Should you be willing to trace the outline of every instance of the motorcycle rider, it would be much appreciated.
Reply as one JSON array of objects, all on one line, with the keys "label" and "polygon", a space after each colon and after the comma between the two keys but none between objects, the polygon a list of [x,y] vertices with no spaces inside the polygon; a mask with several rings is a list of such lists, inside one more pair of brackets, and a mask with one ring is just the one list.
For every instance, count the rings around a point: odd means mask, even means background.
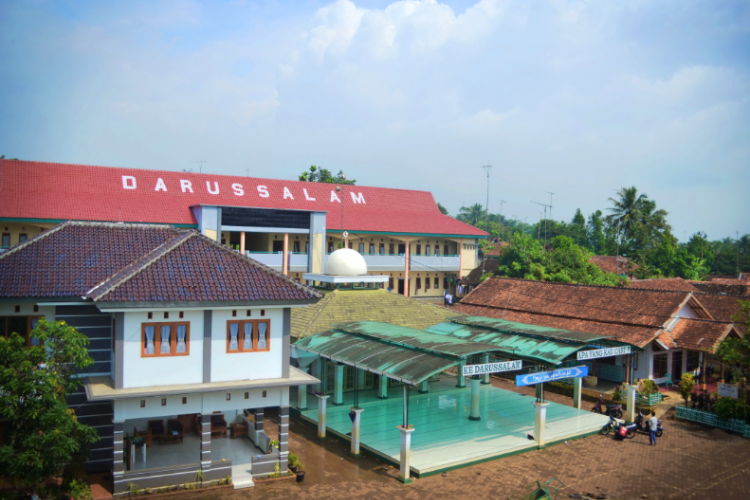
[{"label": "motorcycle rider", "polygon": [[652,411],[651,417],[648,422],[649,428],[649,439],[650,445],[656,445],[656,436],[658,428],[658,419],[654,411]]}]

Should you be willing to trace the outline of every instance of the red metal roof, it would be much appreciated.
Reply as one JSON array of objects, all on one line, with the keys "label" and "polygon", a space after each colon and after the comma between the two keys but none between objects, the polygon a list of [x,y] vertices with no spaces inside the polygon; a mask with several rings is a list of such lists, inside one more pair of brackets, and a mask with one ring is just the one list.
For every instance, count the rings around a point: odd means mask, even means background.
[{"label": "red metal roof", "polygon": [[334,231],[341,228],[341,199],[344,200],[344,228],[348,231],[452,235],[483,238],[487,233],[440,213],[431,193],[423,191],[345,185],[343,194],[335,191],[336,185],[260,178],[35,162],[12,160],[0,160],[0,218],[21,219],[111,221],[181,224],[197,224],[190,207],[201,204],[210,205],[328,211],[327,228]]}]

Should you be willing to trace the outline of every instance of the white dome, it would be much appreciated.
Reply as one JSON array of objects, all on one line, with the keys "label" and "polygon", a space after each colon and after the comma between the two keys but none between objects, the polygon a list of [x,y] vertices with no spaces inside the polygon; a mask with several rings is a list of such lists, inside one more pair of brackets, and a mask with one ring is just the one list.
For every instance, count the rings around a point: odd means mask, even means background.
[{"label": "white dome", "polygon": [[335,251],[329,256],[327,260],[325,274],[331,276],[359,276],[367,274],[367,266],[365,260],[358,252],[351,249],[343,248]]}]

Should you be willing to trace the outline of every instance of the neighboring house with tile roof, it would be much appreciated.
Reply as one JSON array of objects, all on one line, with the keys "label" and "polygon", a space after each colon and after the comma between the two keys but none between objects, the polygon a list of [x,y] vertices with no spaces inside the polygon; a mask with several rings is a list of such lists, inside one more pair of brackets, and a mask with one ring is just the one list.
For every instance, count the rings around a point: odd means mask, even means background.
[{"label": "neighboring house with tile roof", "polygon": [[675,278],[657,278],[649,279],[631,280],[628,286],[630,288],[648,290],[676,291],[691,292],[699,292],[692,282],[679,277]]},{"label": "neighboring house with tile roof", "polygon": [[738,297],[748,297],[750,300],[750,283],[730,284],[711,281],[707,282],[701,281],[692,281],[691,284],[698,290],[703,293],[718,295],[726,295]]},{"label": "neighboring house with tile roof", "polygon": [[425,191],[332,184],[195,173],[88,166],[0,159],[0,252],[66,220],[168,224],[183,228],[194,228],[206,236],[250,256],[274,269],[299,280],[303,273],[324,273],[327,255],[344,244],[364,255],[372,274],[385,274],[394,280],[394,289],[407,296],[442,296],[446,290],[418,289],[416,278],[437,278],[442,283],[452,283],[475,267],[478,259],[478,241],[489,236],[485,232],[441,213],[431,193]]},{"label": "neighboring house with tile roof", "polygon": [[472,289],[480,284],[480,280],[483,275],[487,273],[493,273],[499,268],[499,260],[497,259],[490,258],[481,263],[459,282],[464,286],[469,288],[464,293],[469,293]]},{"label": "neighboring house with tile roof", "polygon": [[[742,335],[730,321],[716,319],[702,302],[703,294],[687,291],[658,290],[627,287],[610,287],[546,282],[494,277],[487,280],[460,301],[455,309],[470,315],[500,318],[527,324],[558,328],[610,336],[614,339],[643,348],[644,352],[632,357],[632,371],[634,378],[650,378],[660,383],[668,372],[676,379],[681,373],[697,370],[701,362],[708,360],[720,341],[730,335]],[[626,356],[601,359],[592,369],[600,377],[618,382],[624,381],[627,362]]]},{"label": "neighboring house with tile roof", "polygon": [[[151,488],[193,481],[199,467],[209,481],[233,475],[236,487],[252,486],[252,477],[272,474],[275,464],[286,467],[289,387],[314,383],[318,380],[289,365],[291,310],[317,302],[323,294],[198,233],[165,225],[66,221],[0,254],[0,326],[27,336],[33,346],[32,330],[40,317],[67,322],[89,338],[89,353],[96,362],[83,372],[85,389],[68,400],[81,422],[94,426],[102,439],[92,447],[88,470],[113,472],[115,494],[123,494],[129,481]],[[281,415],[280,450],[269,455],[269,438],[263,430],[262,414],[265,407],[278,407]],[[243,424],[250,439],[236,440],[217,457],[210,452],[211,435],[226,434],[229,424]],[[131,447],[137,434],[151,445],[148,453],[133,455]],[[174,451],[185,457],[183,466],[169,458]],[[242,413],[245,408],[255,409],[255,418],[250,422]],[[179,448],[160,448],[168,443],[178,443]],[[124,446],[131,460],[124,461]]]},{"label": "neighboring house with tile roof", "polygon": [[631,276],[640,267],[636,264],[631,262],[626,258],[621,256],[604,256],[594,255],[589,260],[589,262],[594,264],[606,273]]}]

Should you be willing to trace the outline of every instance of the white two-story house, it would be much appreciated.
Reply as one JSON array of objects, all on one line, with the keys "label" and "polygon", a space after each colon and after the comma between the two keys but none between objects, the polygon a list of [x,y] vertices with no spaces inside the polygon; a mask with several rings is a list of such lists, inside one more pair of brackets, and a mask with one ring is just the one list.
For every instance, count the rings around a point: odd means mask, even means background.
[{"label": "white two-story house", "polygon": [[[320,299],[320,293],[194,231],[164,225],[70,222],[55,227],[0,255],[0,320],[4,330],[29,332],[38,316],[66,321],[90,338],[89,352],[96,362],[86,370],[82,392],[70,396],[69,403],[81,420],[99,430],[100,442],[93,445],[88,470],[112,471],[114,496],[123,495],[127,490],[164,487],[231,477],[236,487],[252,486],[252,477],[287,471],[288,443],[289,387],[318,383],[316,379],[289,365],[291,307],[303,307]],[[267,411],[274,415],[273,426],[268,426]]]}]

